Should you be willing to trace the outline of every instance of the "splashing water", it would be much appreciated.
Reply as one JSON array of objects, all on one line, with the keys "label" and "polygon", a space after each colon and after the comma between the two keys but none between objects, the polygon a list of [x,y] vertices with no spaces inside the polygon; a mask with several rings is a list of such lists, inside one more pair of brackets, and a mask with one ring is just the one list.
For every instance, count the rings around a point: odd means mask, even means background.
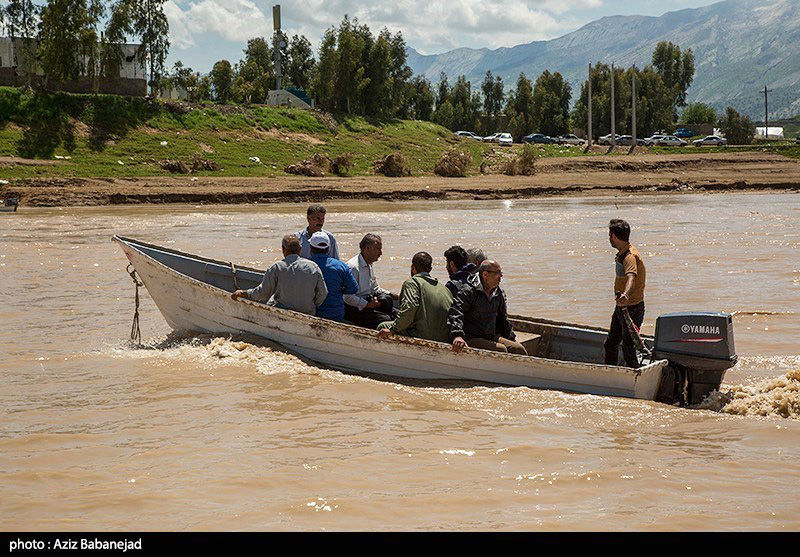
[{"label": "splashing water", "polygon": [[738,385],[725,392],[716,391],[712,393],[700,404],[694,407],[695,408],[745,416],[779,416],[785,418],[800,419],[800,369],[796,369],[781,377],[767,379],[750,386]]}]

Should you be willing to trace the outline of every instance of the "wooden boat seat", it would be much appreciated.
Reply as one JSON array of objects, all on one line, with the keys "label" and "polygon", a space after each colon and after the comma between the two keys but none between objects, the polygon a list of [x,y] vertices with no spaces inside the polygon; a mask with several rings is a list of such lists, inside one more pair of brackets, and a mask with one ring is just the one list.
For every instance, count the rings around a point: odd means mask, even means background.
[{"label": "wooden boat seat", "polygon": [[516,341],[523,345],[529,356],[536,356],[539,344],[542,337],[541,335],[532,333],[515,331],[516,335]]}]

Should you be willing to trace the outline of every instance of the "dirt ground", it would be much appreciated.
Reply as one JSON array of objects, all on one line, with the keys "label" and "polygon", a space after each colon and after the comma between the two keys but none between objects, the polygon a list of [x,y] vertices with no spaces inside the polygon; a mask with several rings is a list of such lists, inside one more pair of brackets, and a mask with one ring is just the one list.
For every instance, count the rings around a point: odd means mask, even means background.
[{"label": "dirt ground", "polygon": [[602,195],[637,192],[720,192],[766,190],[800,192],[800,161],[769,153],[743,152],[742,153],[654,154],[539,159],[535,176],[509,176],[493,174],[462,178],[419,177],[387,178],[381,176],[308,178],[164,177],[113,179],[54,178],[19,181],[0,187],[0,197],[19,196],[22,206],[59,206],[155,203],[182,203],[201,204],[301,202],[341,199],[411,200],[416,199],[486,199],[525,198],[546,195]]}]

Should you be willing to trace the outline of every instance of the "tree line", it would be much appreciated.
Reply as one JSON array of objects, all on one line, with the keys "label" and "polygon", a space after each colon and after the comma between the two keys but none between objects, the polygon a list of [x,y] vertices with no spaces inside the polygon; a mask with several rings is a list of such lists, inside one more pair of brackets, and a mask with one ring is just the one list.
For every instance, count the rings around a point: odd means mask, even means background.
[{"label": "tree line", "polygon": [[163,7],[166,0],[48,0],[42,3],[35,3],[31,0],[9,0],[5,6],[0,8],[0,25],[12,39],[20,41],[17,69],[25,75],[29,86],[38,67],[43,72],[45,84],[55,81],[73,80],[82,77],[96,79],[102,77],[116,77],[125,56],[122,47],[129,40],[140,44],[135,54],[137,61],[148,70],[150,87],[158,82],[164,71],[170,44],[168,39],[169,27]]}]

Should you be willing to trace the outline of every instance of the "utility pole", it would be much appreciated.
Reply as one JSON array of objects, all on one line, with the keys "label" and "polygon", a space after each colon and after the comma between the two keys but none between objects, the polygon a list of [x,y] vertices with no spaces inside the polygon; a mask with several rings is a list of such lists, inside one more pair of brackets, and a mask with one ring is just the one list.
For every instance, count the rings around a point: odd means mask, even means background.
[{"label": "utility pole", "polygon": [[632,70],[632,134],[632,142],[628,154],[632,154],[634,150],[637,145],[636,118],[636,68],[634,63]]},{"label": "utility pole", "polygon": [[609,149],[607,153],[608,155],[612,152],[616,145],[615,122],[615,76],[614,65],[612,62],[611,69],[611,141]]},{"label": "utility pole", "polygon": [[768,113],[768,90],[766,84],[764,88],[765,108],[765,139],[769,140],[768,139],[768,130],[769,126]]},{"label": "utility pole", "polygon": [[276,90],[282,90],[282,72],[281,49],[286,46],[281,36],[281,26],[280,5],[273,5],[273,20],[274,32],[273,47],[275,62]]},{"label": "utility pole", "polygon": [[590,62],[589,66],[588,83],[588,136],[587,145],[584,152],[588,153],[591,147],[592,143],[593,134],[592,125],[593,118],[592,117],[592,83],[591,79],[592,71],[592,66]]}]

